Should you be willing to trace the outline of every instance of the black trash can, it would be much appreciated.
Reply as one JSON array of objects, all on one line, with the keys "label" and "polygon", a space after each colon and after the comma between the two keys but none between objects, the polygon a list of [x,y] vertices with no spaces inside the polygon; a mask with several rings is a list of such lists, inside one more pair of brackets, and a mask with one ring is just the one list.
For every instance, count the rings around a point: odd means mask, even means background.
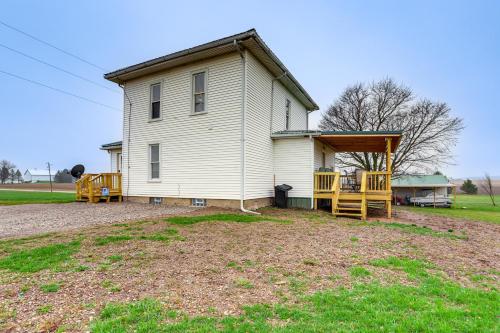
[{"label": "black trash can", "polygon": [[288,192],[289,191],[294,188],[292,186],[285,184],[281,184],[283,185],[279,185],[275,186],[275,205],[280,208],[287,208],[287,204]]}]

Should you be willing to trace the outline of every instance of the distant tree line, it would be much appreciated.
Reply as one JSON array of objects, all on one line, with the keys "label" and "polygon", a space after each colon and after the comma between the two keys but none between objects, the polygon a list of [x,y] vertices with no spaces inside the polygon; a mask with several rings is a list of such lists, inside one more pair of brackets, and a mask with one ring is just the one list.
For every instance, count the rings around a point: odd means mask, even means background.
[{"label": "distant tree line", "polygon": [[[24,181],[21,171],[17,168],[15,164],[5,159],[0,161],[0,183],[3,184],[16,183],[20,183]],[[59,170],[55,173],[54,178],[54,182],[59,183],[70,183],[74,182],[74,178],[71,175],[68,169],[62,169],[64,170]]]},{"label": "distant tree line", "polygon": [[3,184],[8,183],[21,182],[22,180],[22,175],[19,169],[16,169],[16,165],[7,160],[1,160],[0,163],[0,183]]},{"label": "distant tree line", "polygon": [[54,182],[59,183],[70,183],[74,182],[74,177],[72,177],[68,169],[63,169],[62,171],[60,170],[57,171],[54,177]]}]

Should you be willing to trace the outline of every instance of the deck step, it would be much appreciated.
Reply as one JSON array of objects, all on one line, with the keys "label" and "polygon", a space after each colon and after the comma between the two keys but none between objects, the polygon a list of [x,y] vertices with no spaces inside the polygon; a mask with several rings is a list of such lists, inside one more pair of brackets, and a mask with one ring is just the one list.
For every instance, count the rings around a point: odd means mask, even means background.
[{"label": "deck step", "polygon": [[342,210],[357,211],[361,211],[361,207],[337,207],[336,210],[338,211]]},{"label": "deck step", "polygon": [[336,212],[335,215],[338,216],[349,216],[362,217],[362,214],[360,213],[350,213]]},{"label": "deck step", "polygon": [[340,201],[339,199],[338,204],[345,205],[351,205],[360,206],[362,203],[362,201],[353,202],[341,200]]}]

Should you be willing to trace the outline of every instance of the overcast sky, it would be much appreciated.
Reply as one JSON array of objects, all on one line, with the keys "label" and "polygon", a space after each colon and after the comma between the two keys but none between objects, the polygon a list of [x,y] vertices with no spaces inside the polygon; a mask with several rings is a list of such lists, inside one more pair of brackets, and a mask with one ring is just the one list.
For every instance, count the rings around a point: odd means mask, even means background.
[{"label": "overcast sky", "polygon": [[[59,47],[107,70],[112,70],[254,28],[317,102],[322,110],[312,114],[311,123],[315,127],[324,111],[347,85],[390,77],[411,87],[418,96],[448,103],[456,116],[464,117],[466,128],[455,151],[457,165],[440,168],[451,177],[480,176],[486,171],[500,177],[500,2],[486,1],[246,1],[218,1],[212,5],[207,1],[105,1],[99,0],[71,1],[2,1],[0,16],[1,21]],[[0,159],[12,160],[20,169],[43,167],[48,160],[58,168],[68,168],[77,163],[82,163],[91,171],[104,171],[109,169],[108,155],[99,149],[100,144],[121,140],[121,119],[122,97],[119,88],[103,79],[103,71],[68,56],[33,40],[0,24],[0,70],[45,84],[109,106],[105,107],[26,82],[0,72]],[[107,89],[60,72],[5,48],[11,48],[67,70],[111,89]]]}]

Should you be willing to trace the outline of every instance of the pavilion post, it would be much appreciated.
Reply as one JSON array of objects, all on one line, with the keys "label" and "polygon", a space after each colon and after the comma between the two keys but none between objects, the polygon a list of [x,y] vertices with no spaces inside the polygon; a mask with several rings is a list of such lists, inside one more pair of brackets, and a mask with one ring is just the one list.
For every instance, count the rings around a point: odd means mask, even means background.
[{"label": "pavilion post", "polygon": [[[386,191],[388,191],[389,196],[393,196],[392,195],[391,183],[392,171],[392,167],[391,152],[392,138],[386,138],[386,169],[387,173],[386,178]],[[392,208],[391,206],[392,202],[392,198],[390,197],[386,204],[387,208],[387,212],[388,218],[392,218]]]},{"label": "pavilion post", "polygon": [[434,186],[433,191],[433,208],[436,208],[436,189]]},{"label": "pavilion post", "polygon": [[452,187],[453,199],[453,208],[456,208],[456,198],[457,194],[456,190],[456,186],[454,186]]}]

